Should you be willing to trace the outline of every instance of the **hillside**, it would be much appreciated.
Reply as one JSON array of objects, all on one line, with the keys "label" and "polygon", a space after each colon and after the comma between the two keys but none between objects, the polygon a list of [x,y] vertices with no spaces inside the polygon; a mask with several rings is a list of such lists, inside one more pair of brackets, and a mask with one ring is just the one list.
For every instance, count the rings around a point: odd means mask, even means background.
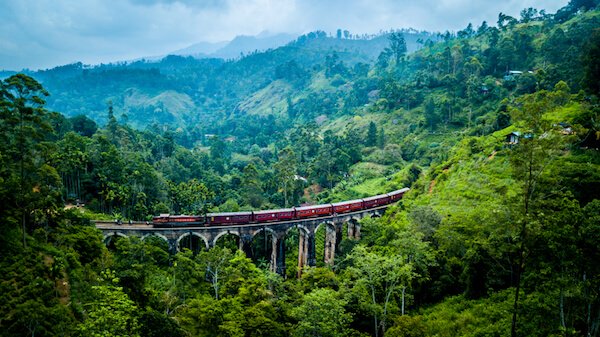
[{"label": "hillside", "polygon": [[[31,74],[53,93],[47,103],[50,109],[63,112],[68,116],[83,114],[101,123],[106,123],[107,102],[111,101],[116,110],[127,115],[131,124],[142,129],[147,123],[146,117],[148,112],[160,108],[161,101],[134,102],[126,101],[123,96],[127,90],[137,90],[149,97],[155,97],[166,91],[189,95],[193,100],[194,106],[189,109],[190,114],[182,119],[181,111],[165,109],[155,120],[178,127],[205,120],[215,113],[229,112],[240,102],[247,99],[278,78],[278,70],[286,67],[287,62],[294,61],[298,67],[296,76],[311,78],[314,66],[321,67],[327,55],[335,53],[340,60],[351,66],[359,62],[372,62],[387,45],[387,34],[367,39],[340,39],[313,33],[300,37],[297,41],[276,49],[258,53],[251,53],[243,58],[230,61],[216,58],[202,59],[187,57],[169,56],[159,61],[138,61],[130,63],[101,65],[91,67],[77,63]],[[417,39],[435,38],[429,34],[410,31],[405,33],[409,51],[417,50]],[[217,53],[213,57],[223,56]],[[82,95],[88,99],[82,100]]]}]

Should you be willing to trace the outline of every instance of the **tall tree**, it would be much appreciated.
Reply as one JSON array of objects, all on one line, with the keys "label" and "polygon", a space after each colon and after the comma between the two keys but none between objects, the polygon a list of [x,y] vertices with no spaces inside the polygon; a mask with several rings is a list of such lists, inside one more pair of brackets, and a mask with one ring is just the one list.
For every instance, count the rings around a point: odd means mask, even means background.
[{"label": "tall tree", "polygon": [[377,143],[377,127],[375,123],[371,121],[369,124],[366,141],[365,144],[367,146],[375,146]]},{"label": "tall tree", "polygon": [[411,281],[415,276],[412,263],[408,262],[405,256],[398,254],[385,255],[374,251],[369,250],[360,244],[352,250],[350,257],[354,265],[349,269],[357,277],[353,282],[352,290],[361,294],[368,299],[369,309],[373,317],[374,327],[374,332],[376,337],[384,334],[386,329],[391,307],[393,303],[394,296],[398,290],[402,293],[402,300],[404,301],[405,292]]},{"label": "tall tree", "polygon": [[297,166],[298,166],[296,156],[294,152],[291,147],[286,147],[278,153],[278,160],[274,165],[277,182],[283,191],[284,195],[284,207],[288,207],[289,203],[289,193],[293,191],[296,180]]},{"label": "tall tree", "polygon": [[544,114],[556,108],[558,102],[564,100],[564,96],[568,96],[568,86],[563,82],[557,84],[554,92],[541,91],[534,94],[523,96],[518,103],[518,108],[513,109],[512,118],[518,127],[522,128],[524,135],[517,146],[511,150],[510,155],[513,176],[521,188],[515,215],[518,226],[516,230],[517,245],[515,291],[511,332],[511,336],[516,337],[519,329],[517,325],[519,306],[519,299],[522,283],[522,276],[525,270],[530,243],[536,235],[535,229],[538,220],[536,215],[540,202],[544,197],[543,179],[548,173],[547,169],[551,162],[557,158],[562,144],[562,140],[549,121],[544,118]]},{"label": "tall tree", "polygon": [[85,311],[86,317],[83,323],[79,325],[77,330],[81,335],[90,336],[113,336],[117,337],[122,336],[139,336],[139,326],[136,315],[138,309],[133,301],[124,293],[122,288],[112,285],[100,285],[92,287],[94,294],[94,301],[85,305]]},{"label": "tall tree", "polygon": [[401,60],[407,52],[407,48],[405,39],[403,34],[399,32],[392,32],[389,37],[390,45],[390,49],[394,56],[397,67],[399,65]]},{"label": "tall tree", "polygon": [[259,176],[259,172],[254,164],[250,163],[244,169],[242,179],[242,193],[244,197],[246,204],[251,206],[255,208],[259,208],[263,202],[263,190]]},{"label": "tall tree", "polygon": [[314,336],[341,337],[346,336],[346,334],[351,317],[351,315],[345,311],[344,306],[347,303],[333,290],[325,288],[321,289],[317,288],[304,296],[301,304],[292,310],[292,316],[298,319],[298,323],[294,329],[292,336],[297,337],[310,337]]},{"label": "tall tree", "polygon": [[1,142],[0,149],[2,163],[8,170],[3,171],[5,182],[11,187],[7,189],[14,195],[16,190],[16,197],[2,196],[10,198],[3,203],[5,207],[15,212],[14,216],[20,218],[23,235],[23,245],[26,246],[26,234],[31,222],[58,207],[58,198],[60,179],[55,169],[49,165],[51,147],[43,146],[43,142],[48,136],[52,130],[47,117],[47,112],[44,107],[45,102],[43,97],[48,96],[48,92],[35,79],[23,74],[16,74],[0,82],[0,126],[3,131],[0,137]]}]

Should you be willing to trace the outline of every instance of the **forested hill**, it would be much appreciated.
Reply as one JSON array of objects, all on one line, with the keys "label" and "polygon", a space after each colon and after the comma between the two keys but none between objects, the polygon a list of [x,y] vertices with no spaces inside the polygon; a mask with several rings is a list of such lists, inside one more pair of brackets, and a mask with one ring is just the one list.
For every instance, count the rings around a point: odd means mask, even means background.
[{"label": "forested hill", "polygon": [[[452,33],[419,36],[420,49],[411,51],[407,40],[418,37],[407,31],[366,39],[330,38],[317,31],[283,47],[233,60],[168,57],[160,61],[86,67],[76,64],[30,74],[15,74],[0,81],[0,286],[0,336],[596,336],[600,335],[600,214],[600,10],[598,1],[574,0],[554,14],[525,8],[518,19],[500,13],[497,23],[483,23]],[[285,238],[286,275],[275,275],[269,267],[273,238],[266,230],[252,240],[247,255],[240,251],[234,235],[223,236],[212,250],[204,252],[192,234],[178,242],[180,251],[174,255],[160,238],[104,238],[89,219],[147,220],[159,213],[183,214],[264,209],[347,200],[386,192],[405,186],[412,190],[381,218],[361,220],[361,240],[341,239],[333,265],[324,264],[325,225],[316,232],[317,267],[296,270],[300,232],[293,228]]]},{"label": "forested hill", "polygon": [[[169,56],[159,61],[142,61],[86,67],[80,63],[72,64],[32,73],[52,94],[47,101],[48,108],[72,116],[83,114],[103,124],[107,121],[106,113],[108,101],[112,103],[119,116],[126,113],[130,124],[142,129],[152,122],[171,125],[175,128],[207,121],[201,128],[209,128],[215,114],[220,118],[226,113],[230,113],[241,102],[252,97],[275,81],[284,78],[290,82],[298,82],[300,89],[313,90],[307,87],[319,69],[325,67],[327,58],[332,58],[331,62],[343,62],[350,67],[360,62],[370,65],[389,44],[389,33],[372,36],[353,37],[348,32],[338,37],[330,37],[324,32],[318,31],[301,36],[286,46],[264,52],[255,52],[239,59],[228,60],[213,58],[198,59],[191,57]],[[426,41],[437,40],[437,36],[429,33],[407,30],[401,32],[405,37],[407,50],[414,51]],[[282,100],[275,91],[275,100]]]}]

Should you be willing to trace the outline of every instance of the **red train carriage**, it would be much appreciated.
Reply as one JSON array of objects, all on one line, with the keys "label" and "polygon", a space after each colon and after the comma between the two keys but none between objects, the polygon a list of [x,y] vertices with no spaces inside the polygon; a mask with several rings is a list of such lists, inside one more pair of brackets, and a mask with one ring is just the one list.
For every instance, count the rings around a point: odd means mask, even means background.
[{"label": "red train carriage", "polygon": [[318,205],[299,207],[295,207],[296,214],[296,218],[306,218],[323,216],[332,215],[332,204],[327,204],[325,205]]},{"label": "red train carriage", "polygon": [[404,188],[399,190],[397,190],[386,194],[390,197],[390,202],[395,202],[401,199],[402,199],[403,195],[410,189],[408,188]]},{"label": "red train carriage", "polygon": [[160,226],[180,226],[197,225],[201,225],[205,222],[204,216],[184,215],[177,215],[161,214],[161,215],[153,218],[153,224]]},{"label": "red train carriage", "polygon": [[288,208],[286,209],[265,210],[259,211],[254,211],[254,217],[253,222],[266,222],[281,221],[290,220],[295,218],[295,212],[293,208]]},{"label": "red train carriage", "polygon": [[153,217],[153,221],[152,219],[153,224],[165,224],[169,222],[169,214],[161,214],[158,216]]},{"label": "red train carriage", "polygon": [[363,209],[363,201],[360,199],[356,200],[353,200],[335,203],[332,204],[334,214],[335,213],[339,213],[337,214],[351,212]]},{"label": "red train carriage", "polygon": [[376,196],[365,198],[363,200],[365,209],[375,208],[376,207],[385,205],[390,203],[390,197],[387,195],[376,195]]},{"label": "red train carriage", "polygon": [[252,212],[232,212],[230,213],[210,213],[206,214],[206,220],[207,224],[212,225],[217,225],[240,224],[246,224],[252,222]]}]

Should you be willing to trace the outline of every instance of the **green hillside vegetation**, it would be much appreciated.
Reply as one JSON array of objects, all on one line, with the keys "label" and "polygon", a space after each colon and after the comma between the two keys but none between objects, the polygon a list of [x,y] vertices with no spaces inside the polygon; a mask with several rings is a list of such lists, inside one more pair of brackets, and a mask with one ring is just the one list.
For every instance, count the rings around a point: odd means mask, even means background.
[{"label": "green hillside vegetation", "polygon": [[[524,8],[519,19],[500,14],[497,22],[436,35],[408,30],[363,37],[340,31],[340,36],[329,37],[323,32],[312,32],[283,47],[230,60],[169,56],[157,62],[142,61],[94,66],[74,64],[29,74],[8,74],[0,83],[0,252],[0,331],[2,336],[510,336],[598,336],[600,332],[600,115],[600,12],[597,1],[574,0],[554,14]],[[269,236],[255,237],[250,257],[239,251],[233,238],[225,238],[209,251],[198,249],[191,240],[175,255],[160,238],[111,238],[105,242],[90,220],[149,220],[158,213],[184,214],[276,208],[360,198],[409,186],[411,190],[398,205],[391,206],[383,217],[361,220],[361,240],[342,239],[332,267],[323,264],[324,225],[317,231],[317,267],[304,269],[297,280],[298,230],[286,236],[286,277],[269,272]],[[508,140],[512,132],[519,142]]]}]

